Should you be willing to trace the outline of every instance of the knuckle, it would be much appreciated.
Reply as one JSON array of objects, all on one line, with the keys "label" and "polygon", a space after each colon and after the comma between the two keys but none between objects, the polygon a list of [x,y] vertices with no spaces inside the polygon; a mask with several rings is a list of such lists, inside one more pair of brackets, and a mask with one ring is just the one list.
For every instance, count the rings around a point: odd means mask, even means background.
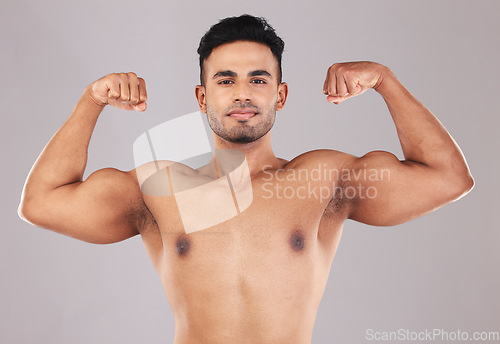
[{"label": "knuckle", "polygon": [[112,81],[116,80],[116,73],[110,73],[112,74],[108,74],[105,78],[104,76],[103,80],[107,80]]}]

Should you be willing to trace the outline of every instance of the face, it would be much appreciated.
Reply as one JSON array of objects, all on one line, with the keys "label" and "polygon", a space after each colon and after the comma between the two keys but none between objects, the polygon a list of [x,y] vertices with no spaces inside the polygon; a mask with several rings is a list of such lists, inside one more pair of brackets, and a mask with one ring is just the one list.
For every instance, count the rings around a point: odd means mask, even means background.
[{"label": "face", "polygon": [[223,139],[233,143],[248,143],[258,140],[269,132],[275,122],[275,113],[283,108],[287,95],[287,85],[279,82],[279,76],[278,63],[268,46],[259,43],[239,41],[222,45],[214,49],[204,64],[204,70],[205,86],[196,86],[196,95],[201,111],[207,114],[209,124],[214,133]]}]

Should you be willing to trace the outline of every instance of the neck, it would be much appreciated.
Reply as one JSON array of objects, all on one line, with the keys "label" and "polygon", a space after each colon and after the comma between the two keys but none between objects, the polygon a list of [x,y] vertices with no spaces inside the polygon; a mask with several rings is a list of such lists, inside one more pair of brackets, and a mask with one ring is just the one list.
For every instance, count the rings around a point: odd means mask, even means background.
[{"label": "neck", "polygon": [[248,164],[251,176],[261,173],[264,169],[275,168],[280,168],[284,165],[284,160],[276,157],[272,149],[271,140],[271,132],[268,133],[256,141],[248,143],[234,143],[226,140],[213,133],[214,145],[215,149],[227,149],[238,150],[244,154]]}]

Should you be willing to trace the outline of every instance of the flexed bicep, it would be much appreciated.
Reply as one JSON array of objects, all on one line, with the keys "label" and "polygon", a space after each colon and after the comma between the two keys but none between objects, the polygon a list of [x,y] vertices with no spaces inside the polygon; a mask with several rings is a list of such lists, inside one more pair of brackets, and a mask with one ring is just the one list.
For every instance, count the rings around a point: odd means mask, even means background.
[{"label": "flexed bicep", "polygon": [[104,244],[117,242],[139,234],[141,211],[145,211],[140,191],[136,181],[130,174],[111,168],[106,168],[92,173],[85,181],[73,183],[61,186],[45,194],[43,198],[36,200],[25,214],[25,219],[34,225],[80,240],[92,243]]},{"label": "flexed bicep", "polygon": [[464,194],[463,188],[453,184],[460,182],[455,180],[451,174],[448,178],[441,171],[417,162],[405,160],[401,161],[393,154],[383,151],[373,151],[360,158],[352,157],[349,166],[343,176],[343,189],[346,197],[354,194],[354,201],[349,211],[349,218],[364,223],[377,226],[390,226],[406,222],[435,210],[459,198]]}]

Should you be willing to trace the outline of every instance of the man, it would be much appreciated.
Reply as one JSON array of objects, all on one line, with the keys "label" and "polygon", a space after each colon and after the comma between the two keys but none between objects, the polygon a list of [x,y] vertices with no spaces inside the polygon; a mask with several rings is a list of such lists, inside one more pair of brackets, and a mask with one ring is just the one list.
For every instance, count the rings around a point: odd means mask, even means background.
[{"label": "man", "polygon": [[[377,151],[358,157],[332,150],[318,150],[305,153],[289,161],[275,157],[271,145],[271,132],[276,112],[284,108],[288,93],[288,85],[281,81],[281,59],[284,43],[263,19],[245,16],[224,19],[209,30],[199,43],[201,85],[196,86],[195,91],[200,110],[207,115],[217,150],[231,150],[243,155],[251,181],[252,203],[233,217],[207,228],[187,233],[174,194],[158,197],[141,190],[140,168],[125,172],[110,168],[98,170],[82,181],[90,138],[98,117],[106,105],[128,110],[145,111],[147,98],[145,81],[132,73],[110,74],[89,85],[68,119],[47,145],[34,165],[26,182],[19,213],[27,221],[37,226],[92,243],[113,243],[140,234],[149,256],[159,275],[172,308],[176,323],[175,343],[310,343],[316,314],[346,218],[377,226],[396,225],[430,212],[461,197],[473,187],[473,181],[460,149],[437,118],[401,85],[389,68],[373,62],[336,63],[329,67],[323,89],[327,100],[337,104],[373,88],[384,98],[397,128],[405,159],[400,162],[392,153]],[[201,169],[189,172],[193,177],[210,176]]]}]

